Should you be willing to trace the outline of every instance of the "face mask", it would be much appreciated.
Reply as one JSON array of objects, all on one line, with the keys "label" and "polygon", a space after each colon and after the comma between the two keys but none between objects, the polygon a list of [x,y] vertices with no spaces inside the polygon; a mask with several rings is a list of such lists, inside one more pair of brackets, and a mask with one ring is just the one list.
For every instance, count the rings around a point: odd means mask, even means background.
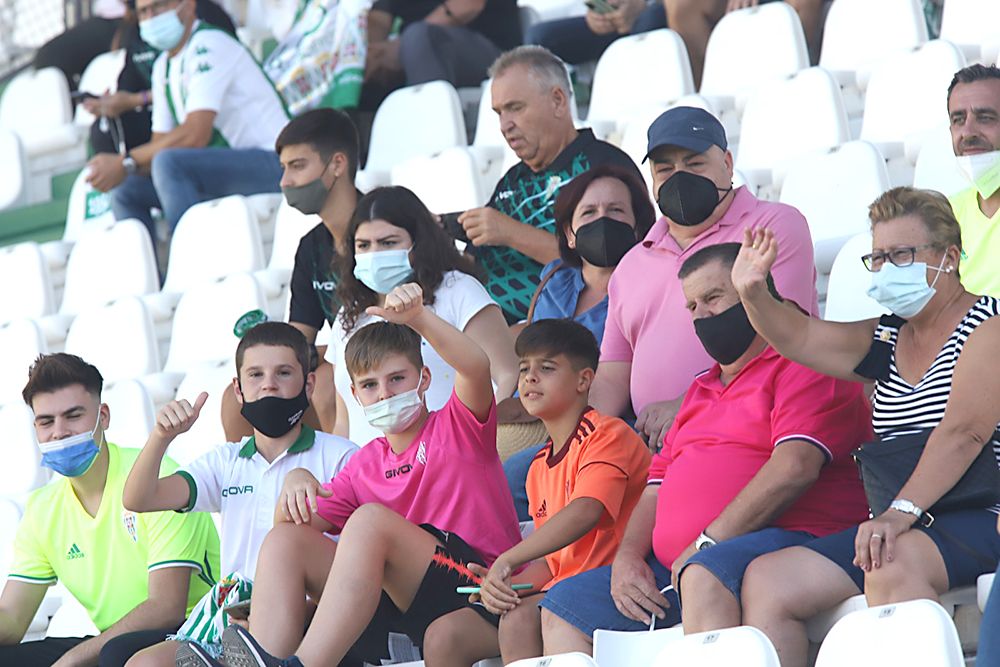
[{"label": "face mask", "polygon": [[409,260],[409,249],[371,252],[356,254],[355,261],[354,276],[360,281],[374,291],[381,294],[388,294],[393,289],[407,280],[413,273]]},{"label": "face mask", "polygon": [[742,303],[738,301],[735,305],[717,315],[693,320],[695,331],[703,346],[710,356],[722,365],[732,364],[748,350],[756,335]]},{"label": "face mask", "polygon": [[575,232],[576,249],[582,259],[598,267],[613,267],[617,265],[628,251],[637,243],[636,232],[632,227],[625,223],[605,216],[582,226]]},{"label": "face mask", "polygon": [[734,188],[720,189],[708,178],[686,171],[680,171],[670,178],[660,187],[657,201],[660,211],[672,221],[683,226],[694,226],[702,223],[710,217],[724,196]]},{"label": "face mask", "polygon": [[[294,186],[282,187],[282,191],[288,204],[302,213],[308,215],[319,214],[326,202],[332,187],[327,188],[323,182],[322,173],[319,177],[301,186]],[[324,169],[324,174],[329,165],[329,161]]]},{"label": "face mask", "polygon": [[176,9],[172,9],[140,22],[139,26],[141,39],[153,48],[159,51],[169,51],[176,47],[184,36],[185,28],[178,15]]},{"label": "face mask", "polygon": [[284,398],[276,396],[267,396],[251,402],[244,401],[241,410],[241,414],[257,431],[271,438],[278,438],[287,434],[302,418],[309,405],[304,384],[302,391],[296,396],[292,398]]},{"label": "face mask", "polygon": [[[916,262],[904,267],[899,267],[889,262],[884,263],[881,270],[872,274],[871,286],[867,290],[867,295],[899,317],[907,319],[917,315],[933,297],[936,292],[934,286],[941,273],[950,273],[952,269],[941,269],[946,259],[945,255],[938,267],[929,267],[925,262]],[[939,272],[929,286],[926,281],[926,271],[929,269]]]},{"label": "face mask", "polygon": [[365,417],[371,426],[387,434],[392,434],[404,431],[412,425],[420,416],[423,405],[423,400],[417,389],[398,394],[368,406],[364,407]]},{"label": "face mask", "polygon": [[957,157],[958,166],[983,199],[988,198],[1000,189],[1000,151],[992,151],[990,152]]},{"label": "face mask", "polygon": [[71,436],[58,440],[38,444],[42,453],[41,464],[57,473],[66,477],[78,477],[86,473],[92,465],[100,451],[100,447],[95,440],[100,419],[92,431]]}]

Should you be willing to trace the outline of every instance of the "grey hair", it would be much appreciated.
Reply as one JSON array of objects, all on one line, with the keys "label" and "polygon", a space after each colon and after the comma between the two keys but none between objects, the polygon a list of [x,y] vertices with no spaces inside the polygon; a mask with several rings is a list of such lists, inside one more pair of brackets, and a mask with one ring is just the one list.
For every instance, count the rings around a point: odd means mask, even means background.
[{"label": "grey hair", "polygon": [[494,62],[491,66],[488,73],[491,78],[499,76],[513,66],[520,65],[526,67],[538,83],[545,89],[556,87],[560,88],[569,100],[571,96],[571,84],[565,63],[546,48],[535,45],[523,45],[503,53]]}]

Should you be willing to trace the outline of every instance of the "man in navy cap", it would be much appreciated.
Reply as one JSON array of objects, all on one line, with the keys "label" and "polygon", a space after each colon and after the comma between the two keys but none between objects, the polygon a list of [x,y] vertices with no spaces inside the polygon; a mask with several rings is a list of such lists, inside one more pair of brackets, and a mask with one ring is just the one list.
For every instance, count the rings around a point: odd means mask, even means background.
[{"label": "man in navy cap", "polygon": [[626,255],[615,270],[609,285],[609,307],[598,372],[590,395],[593,406],[606,414],[623,415],[631,407],[637,417],[636,428],[658,450],[688,387],[695,376],[713,363],[696,337],[677,275],[684,260],[706,246],[742,240],[744,228],[771,228],[781,245],[782,253],[772,272],[780,293],[813,314],[818,314],[812,241],[805,219],[797,210],[787,205],[758,200],[746,186],[733,187],[733,159],[722,124],[706,110],[690,107],[679,107],[666,111],[653,122],[648,131],[647,159],[662,216],[643,240]]}]

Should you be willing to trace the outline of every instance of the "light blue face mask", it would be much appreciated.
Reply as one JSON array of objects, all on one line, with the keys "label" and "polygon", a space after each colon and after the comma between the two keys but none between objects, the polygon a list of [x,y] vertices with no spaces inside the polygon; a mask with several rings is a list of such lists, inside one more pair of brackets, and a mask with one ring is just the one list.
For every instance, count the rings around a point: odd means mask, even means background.
[{"label": "light blue face mask", "polygon": [[55,472],[66,477],[78,477],[86,473],[92,465],[100,451],[100,447],[95,440],[99,422],[99,418],[92,432],[81,433],[58,440],[38,444],[42,454],[41,465],[51,469]]},{"label": "light blue face mask", "polygon": [[411,277],[413,273],[409,260],[409,249],[402,250],[390,250],[355,254],[355,261],[354,276],[360,281],[374,291],[381,294],[387,294]]},{"label": "light blue face mask", "polygon": [[[934,286],[941,273],[950,273],[953,268],[941,269],[948,256],[944,256],[938,267],[929,267],[925,262],[915,262],[902,268],[886,261],[880,270],[872,274],[871,286],[866,290],[869,296],[896,315],[905,319],[911,318],[918,314],[933,297],[936,291]],[[931,284],[927,285],[926,274],[928,269],[938,272]]]},{"label": "light blue face mask", "polygon": [[159,51],[169,51],[176,47],[184,36],[185,27],[179,17],[176,8],[162,13],[140,22],[139,26],[141,39],[153,48]]}]

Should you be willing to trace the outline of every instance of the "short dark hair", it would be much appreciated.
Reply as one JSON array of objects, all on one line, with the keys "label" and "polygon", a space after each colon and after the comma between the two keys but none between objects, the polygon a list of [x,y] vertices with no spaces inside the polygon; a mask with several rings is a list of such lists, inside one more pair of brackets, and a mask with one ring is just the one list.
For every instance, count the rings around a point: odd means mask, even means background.
[{"label": "short dark hair", "polygon": [[645,183],[631,171],[617,165],[609,164],[602,164],[579,175],[560,189],[554,205],[554,218],[556,222],[558,248],[563,264],[577,268],[583,264],[577,251],[569,247],[567,237],[571,233],[573,216],[580,201],[592,183],[600,178],[611,178],[621,181],[629,191],[637,238],[641,241],[655,222],[656,216]]},{"label": "short dark hair", "polygon": [[[683,280],[698,270],[713,262],[720,262],[724,268],[731,269],[739,255],[742,244],[737,242],[728,242],[705,247],[696,252],[684,261],[678,273],[678,279]],[[778,301],[783,300],[778,292],[771,273],[769,273],[766,280],[767,288]]]},{"label": "short dark hair", "polygon": [[279,134],[275,143],[275,150],[279,157],[284,147],[300,144],[307,144],[316,151],[324,162],[328,161],[335,152],[345,153],[348,161],[348,173],[353,181],[358,167],[359,151],[359,140],[357,128],[346,113],[337,109],[321,108],[305,112],[289,121]]},{"label": "short dark hair", "polygon": [[956,72],[949,86],[947,96],[947,100],[950,104],[950,97],[955,87],[959,84],[966,84],[978,81],[991,80],[996,80],[1000,81],[1000,69],[995,65],[990,65],[974,64],[961,69]]},{"label": "short dark hair", "polygon": [[403,354],[418,370],[424,366],[421,351],[421,337],[408,326],[381,321],[369,324],[361,328],[349,339],[345,348],[345,364],[353,382],[355,377],[371,370],[381,364],[385,357],[391,354]]},{"label": "short dark hair", "polygon": [[97,368],[75,355],[65,353],[41,354],[28,370],[28,380],[22,392],[23,399],[28,406],[33,408],[32,402],[35,395],[42,393],[49,393],[77,384],[82,385],[86,391],[100,399],[103,386],[103,378]]},{"label": "short dark hair", "polygon": [[596,371],[599,359],[600,349],[594,334],[582,324],[570,319],[543,319],[532,323],[522,330],[515,343],[515,351],[520,359],[530,355],[541,354],[553,357],[563,353],[576,371],[588,368]]},{"label": "short dark hair", "polygon": [[304,376],[312,370],[310,345],[301,331],[284,322],[263,322],[250,328],[241,339],[236,350],[235,358],[237,377],[239,377],[242,369],[245,354],[248,349],[258,346],[281,346],[290,348],[293,352],[302,369]]}]

